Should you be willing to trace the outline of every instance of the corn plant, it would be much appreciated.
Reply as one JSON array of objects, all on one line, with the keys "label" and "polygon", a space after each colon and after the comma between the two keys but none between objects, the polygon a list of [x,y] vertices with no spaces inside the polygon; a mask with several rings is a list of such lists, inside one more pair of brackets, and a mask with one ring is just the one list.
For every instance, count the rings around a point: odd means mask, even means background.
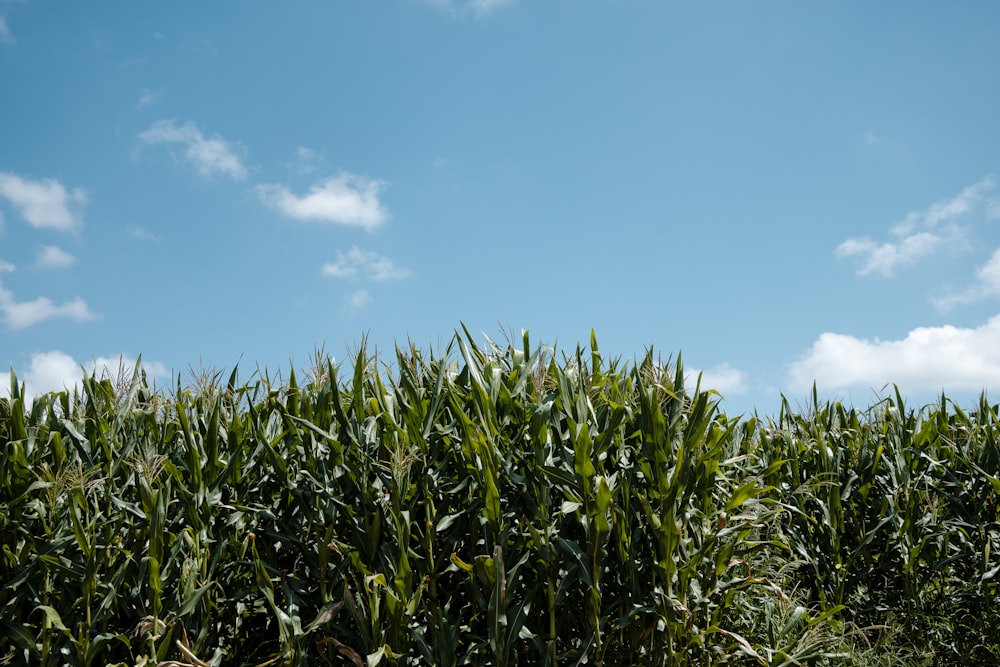
[{"label": "corn plant", "polygon": [[522,339],[478,342],[464,328],[436,355],[408,346],[386,360],[363,343],[340,365],[319,353],[307,373],[291,368],[285,381],[259,369],[247,380],[209,370],[165,390],[149,386],[139,367],[117,379],[86,377],[77,389],[27,399],[14,375],[0,413],[0,664],[151,665],[703,665],[893,664],[892,659],[952,664],[997,662],[999,649],[992,635],[1000,561],[998,411],[984,399],[968,412],[946,400],[922,410],[908,409],[897,394],[865,410],[817,401],[802,415],[784,406],[775,419],[731,418],[720,412],[717,393],[685,383],[681,358],[664,363],[650,351],[633,363],[604,357],[595,338],[567,353]]}]

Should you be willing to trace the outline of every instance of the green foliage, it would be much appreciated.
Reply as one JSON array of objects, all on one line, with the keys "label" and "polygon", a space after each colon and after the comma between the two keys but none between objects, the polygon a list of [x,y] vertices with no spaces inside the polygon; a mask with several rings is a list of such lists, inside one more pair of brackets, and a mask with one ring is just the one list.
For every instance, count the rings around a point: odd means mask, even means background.
[{"label": "green foliage", "polygon": [[293,370],[284,384],[261,375],[249,383],[205,372],[195,387],[151,390],[140,369],[118,382],[88,376],[78,392],[51,393],[27,403],[13,375],[9,397],[0,401],[0,664],[63,665],[631,665],[986,664],[1000,661],[1000,643],[995,638],[999,558],[1000,417],[985,399],[969,413],[946,401],[915,412],[896,395],[864,411],[815,402],[805,416],[784,408],[775,420],[732,419],[718,411],[715,392],[684,387],[682,364],[662,364],[650,353],[633,365],[603,359],[595,338],[568,356],[528,341],[479,344],[464,330],[438,358],[411,347],[397,351],[390,368],[362,345],[350,363],[337,365],[320,355],[303,386]]}]

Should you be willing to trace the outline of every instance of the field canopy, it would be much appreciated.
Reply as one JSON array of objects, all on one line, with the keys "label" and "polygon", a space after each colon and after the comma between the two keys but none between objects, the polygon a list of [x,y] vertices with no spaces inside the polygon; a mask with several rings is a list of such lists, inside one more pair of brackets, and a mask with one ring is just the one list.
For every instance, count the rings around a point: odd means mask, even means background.
[{"label": "field canopy", "polygon": [[350,362],[337,365],[319,353],[312,368],[279,381],[259,372],[247,383],[209,371],[168,391],[149,387],[139,367],[120,378],[86,377],[78,390],[47,394],[28,403],[12,374],[10,398],[0,399],[0,664],[113,664],[600,665],[987,664],[999,661],[997,583],[1000,562],[998,409],[984,400],[967,412],[947,400],[915,411],[896,395],[862,410],[832,402],[794,413],[786,403],[776,417],[730,417],[719,412],[715,392],[685,385],[681,361],[662,363],[651,352],[634,363],[603,359],[596,340],[567,354],[528,341],[478,344],[463,331],[437,356],[409,347],[388,360],[369,354],[363,342]]}]

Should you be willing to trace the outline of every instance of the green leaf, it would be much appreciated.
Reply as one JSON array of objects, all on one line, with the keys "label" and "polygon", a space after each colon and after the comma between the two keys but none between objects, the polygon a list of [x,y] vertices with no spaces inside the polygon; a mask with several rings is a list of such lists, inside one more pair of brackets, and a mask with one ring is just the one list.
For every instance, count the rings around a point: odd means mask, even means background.
[{"label": "green leaf", "polygon": [[751,481],[743,485],[736,490],[727,502],[725,506],[725,511],[730,512],[741,506],[746,502],[751,499],[771,491],[775,487],[761,487],[757,486],[756,482]]},{"label": "green leaf", "polygon": [[45,627],[52,627],[69,634],[69,630],[64,625],[58,612],[50,606],[44,605],[35,606],[35,610],[42,610],[45,615]]}]

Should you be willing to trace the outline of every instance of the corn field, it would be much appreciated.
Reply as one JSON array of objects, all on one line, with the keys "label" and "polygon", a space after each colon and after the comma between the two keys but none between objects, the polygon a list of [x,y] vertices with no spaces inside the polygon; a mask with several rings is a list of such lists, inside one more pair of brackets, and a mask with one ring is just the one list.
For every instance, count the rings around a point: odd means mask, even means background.
[{"label": "corn field", "polygon": [[350,361],[338,365],[319,354],[313,368],[274,382],[260,370],[248,381],[207,373],[196,386],[150,387],[139,366],[125,379],[86,377],[78,389],[39,396],[29,402],[12,372],[9,398],[0,399],[0,665],[213,665],[608,665],[1000,665],[1000,522],[1000,412],[984,398],[967,411],[947,400],[915,410],[897,393],[865,409],[817,401],[796,413],[786,402],[776,417],[730,417],[720,412],[716,392],[685,385],[681,361],[662,363],[651,352],[631,363],[603,358],[595,338],[568,354],[524,340],[478,343],[463,330],[437,355],[410,346],[384,360],[361,345]]}]

